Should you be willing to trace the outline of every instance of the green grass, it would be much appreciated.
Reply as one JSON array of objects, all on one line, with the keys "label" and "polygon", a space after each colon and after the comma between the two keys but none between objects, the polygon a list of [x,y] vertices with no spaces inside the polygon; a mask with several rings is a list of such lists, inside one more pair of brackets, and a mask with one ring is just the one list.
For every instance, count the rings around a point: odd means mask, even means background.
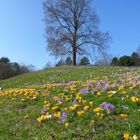
[{"label": "green grass", "polygon": [[[102,67],[74,67],[68,66],[70,67],[64,67],[50,68],[46,70],[43,70],[35,72],[25,74],[21,75],[11,78],[10,78],[6,80],[0,81],[0,86],[4,88],[11,88],[20,87],[33,84],[42,84],[48,82],[56,82],[65,81],[82,80],[82,81],[87,80],[93,78],[103,77],[108,76],[113,73],[117,72],[121,73],[122,69],[118,68],[120,67],[115,68],[111,67],[110,68]],[[123,69],[123,71],[128,71],[124,69]]]},{"label": "green grass", "polygon": [[[43,70],[35,72],[25,74],[14,77],[6,80],[0,81],[0,86],[4,88],[9,88],[22,87],[27,85],[36,84],[42,84],[48,82],[56,82],[65,81],[82,80],[89,80],[87,79],[102,77],[112,75],[112,74],[117,72],[121,73],[122,69],[118,68],[108,67],[110,68],[102,67],[73,67],[69,66],[71,67],[64,67],[50,68],[46,70]],[[126,68],[122,70],[125,71],[129,70]],[[128,70],[125,70],[126,69]]]},{"label": "green grass", "polygon": [[[1,95],[4,93],[6,95],[0,96],[0,140],[67,140],[119,140],[123,139],[123,134],[128,131],[129,135],[129,139],[132,139],[133,135],[135,135],[140,138],[140,103],[138,102],[136,103],[131,101],[132,96],[140,97],[139,75],[140,71],[139,69],[135,69],[115,67],[58,67],[56,68],[52,68],[45,70],[22,75],[5,80],[0,82],[0,87],[3,87],[4,89],[0,94]],[[73,112],[68,109],[68,118],[60,123],[58,123],[58,119],[52,117],[50,120],[46,120],[40,123],[36,121],[41,115],[41,110],[45,104],[44,101],[48,101],[52,106],[56,106],[58,102],[56,101],[54,97],[60,97],[64,100],[69,97],[69,101],[63,101],[62,105],[58,105],[58,110],[54,112],[50,109],[48,109],[48,112],[53,115],[57,111],[63,112],[63,108],[72,106],[74,100],[75,100],[80,89],[87,87],[86,82],[88,80],[92,80],[102,82],[101,80],[109,80],[100,84],[104,87],[108,83],[111,85],[116,84],[117,86],[112,87],[112,88],[101,92],[101,96],[97,95],[100,90],[93,93],[90,89],[89,94],[80,94],[81,99],[86,101],[86,103],[82,103],[78,102],[79,106],[80,106],[77,111],[81,111],[91,100],[94,104],[92,108],[91,106],[88,111],[85,111],[84,115],[79,117],[76,112]],[[110,111],[109,115],[104,108],[99,115],[92,111],[97,107],[99,107],[102,102],[106,102],[115,105],[115,109]],[[58,85],[53,84],[55,83],[65,82],[67,83],[71,81],[78,81],[70,85],[64,84]],[[110,91],[115,91],[118,92],[111,97],[108,96]],[[128,118],[121,118],[119,115],[122,114],[128,114]],[[69,128],[64,127],[66,122],[70,124]],[[121,85],[125,86],[124,89],[119,89]],[[122,106],[128,106],[128,109],[123,109]],[[96,86],[93,83],[90,88],[91,89]],[[127,94],[122,94],[123,90],[127,92]],[[120,75],[121,74],[127,74],[128,72],[128,76]],[[30,116],[27,118],[23,118],[27,115]],[[118,81],[119,85],[114,82]],[[134,84],[137,86],[133,88]],[[95,129],[95,132],[92,130]],[[37,97],[34,99],[33,97]]]}]

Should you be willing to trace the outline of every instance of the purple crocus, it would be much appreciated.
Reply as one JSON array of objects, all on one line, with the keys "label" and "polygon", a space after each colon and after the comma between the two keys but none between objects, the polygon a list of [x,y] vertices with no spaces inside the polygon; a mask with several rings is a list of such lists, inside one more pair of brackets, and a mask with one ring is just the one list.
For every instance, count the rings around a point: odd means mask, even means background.
[{"label": "purple crocus", "polygon": [[62,98],[58,98],[58,102],[62,102],[63,101]]},{"label": "purple crocus", "polygon": [[43,115],[46,114],[47,110],[48,109],[44,108],[41,110],[41,114]]},{"label": "purple crocus", "polygon": [[79,90],[79,92],[85,94],[89,93],[89,89],[87,88],[83,88]]},{"label": "purple crocus", "polygon": [[68,116],[69,115],[65,112],[64,111],[60,117],[61,120],[63,120],[67,118]]},{"label": "purple crocus", "polygon": [[86,84],[89,88],[92,84],[90,82],[86,82]]},{"label": "purple crocus", "polygon": [[114,105],[109,103],[103,102],[100,106],[108,110],[111,110],[115,108],[115,106]]}]

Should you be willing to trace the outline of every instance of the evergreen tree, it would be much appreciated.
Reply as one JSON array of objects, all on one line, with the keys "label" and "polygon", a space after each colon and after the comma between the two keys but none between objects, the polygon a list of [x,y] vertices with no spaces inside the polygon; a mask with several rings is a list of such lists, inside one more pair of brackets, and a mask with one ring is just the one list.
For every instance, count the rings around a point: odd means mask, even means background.
[{"label": "evergreen tree", "polygon": [[86,65],[90,64],[89,59],[87,57],[83,57],[80,61],[79,65]]},{"label": "evergreen tree", "polygon": [[114,57],[112,60],[111,65],[113,66],[117,66],[119,61],[117,57]]},{"label": "evergreen tree", "polygon": [[131,56],[131,61],[134,67],[135,66],[140,66],[140,58],[138,54],[139,53],[133,52]]},{"label": "evergreen tree", "polygon": [[127,55],[123,56],[119,59],[119,66],[133,66],[131,59],[131,57],[129,56],[125,56]]},{"label": "evergreen tree", "polygon": [[72,63],[71,57],[67,57],[66,60],[66,65],[71,65]]},{"label": "evergreen tree", "polygon": [[1,57],[0,59],[0,63],[9,63],[10,62],[9,58],[5,57]]}]

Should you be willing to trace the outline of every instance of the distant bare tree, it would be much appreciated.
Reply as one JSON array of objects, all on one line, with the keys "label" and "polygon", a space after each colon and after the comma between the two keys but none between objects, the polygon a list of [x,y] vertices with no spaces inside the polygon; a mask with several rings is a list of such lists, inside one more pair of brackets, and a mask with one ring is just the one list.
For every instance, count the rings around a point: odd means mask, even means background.
[{"label": "distant bare tree", "polygon": [[46,69],[51,68],[51,63],[52,62],[48,61],[43,69],[45,70]]},{"label": "distant bare tree", "polygon": [[140,58],[140,44],[137,48],[137,51],[136,51],[138,54]]},{"label": "distant bare tree", "polygon": [[104,64],[107,66],[109,66],[111,62],[112,58],[113,57],[109,54],[107,53],[109,52],[105,52],[101,55],[103,55],[102,58],[103,56]]},{"label": "distant bare tree", "polygon": [[36,69],[34,65],[31,64],[27,66],[29,71],[30,72],[34,72]]},{"label": "distant bare tree", "polygon": [[95,63],[95,65],[102,66],[109,66],[111,62],[112,58],[113,57],[109,54],[107,54],[109,53],[104,51],[101,55],[101,57],[99,59],[98,57]]},{"label": "distant bare tree", "polygon": [[108,32],[104,33],[98,30],[98,27],[99,19],[94,9],[90,7],[92,0],[45,0],[43,4],[44,11],[45,15],[46,31],[45,29],[47,42],[48,44],[48,48],[52,53],[52,54],[57,56],[61,55],[72,54],[73,61],[73,65],[76,65],[76,58],[77,54],[84,55],[89,55],[91,51],[91,49],[89,48],[102,50],[106,48],[108,41],[109,37],[109,33]]}]

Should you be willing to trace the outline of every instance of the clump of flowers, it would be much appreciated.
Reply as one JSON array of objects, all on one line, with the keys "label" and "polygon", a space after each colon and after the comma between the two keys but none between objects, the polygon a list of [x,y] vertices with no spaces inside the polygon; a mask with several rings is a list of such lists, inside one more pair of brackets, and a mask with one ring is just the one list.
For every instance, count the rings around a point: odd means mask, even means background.
[{"label": "clump of flowers", "polygon": [[96,114],[97,113],[101,111],[101,107],[98,107],[93,110]]},{"label": "clump of flowers", "polygon": [[41,110],[41,114],[43,115],[46,114],[47,110],[48,109],[44,108]]},{"label": "clump of flowers", "polygon": [[79,116],[83,115],[84,113],[84,111],[78,111],[77,114]]},{"label": "clump of flowers", "polygon": [[139,102],[140,102],[140,99],[135,96],[132,96],[131,99],[131,101],[136,103]]},{"label": "clump of flowers", "polygon": [[89,89],[87,88],[83,88],[82,90],[81,88],[79,92],[85,94],[89,93]]},{"label": "clump of flowers", "polygon": [[129,133],[124,133],[123,138],[125,139],[123,140],[128,140],[129,138]]},{"label": "clump of flowers", "polygon": [[56,118],[60,118],[61,113],[59,112],[57,112],[52,115]]},{"label": "clump of flowers", "polygon": [[41,122],[46,120],[47,118],[47,116],[45,115],[41,115],[37,120],[40,124]]},{"label": "clump of flowers", "polygon": [[108,114],[110,113],[110,110],[112,110],[116,107],[114,105],[110,103],[103,102],[99,105],[103,108],[106,109]]},{"label": "clump of flowers", "polygon": [[115,107],[113,104],[104,102],[99,105],[105,109],[109,110],[113,110]]},{"label": "clump of flowers", "polygon": [[98,96],[102,96],[102,93],[101,92],[97,92],[96,96],[97,95]]},{"label": "clump of flowers", "polygon": [[85,106],[84,109],[85,111],[89,109],[89,106]]},{"label": "clump of flowers", "polygon": [[63,100],[60,98],[58,98],[58,102],[62,102]]},{"label": "clump of flowers", "polygon": [[63,112],[60,116],[60,117],[61,120],[65,120],[68,116],[69,115],[65,112]]}]

